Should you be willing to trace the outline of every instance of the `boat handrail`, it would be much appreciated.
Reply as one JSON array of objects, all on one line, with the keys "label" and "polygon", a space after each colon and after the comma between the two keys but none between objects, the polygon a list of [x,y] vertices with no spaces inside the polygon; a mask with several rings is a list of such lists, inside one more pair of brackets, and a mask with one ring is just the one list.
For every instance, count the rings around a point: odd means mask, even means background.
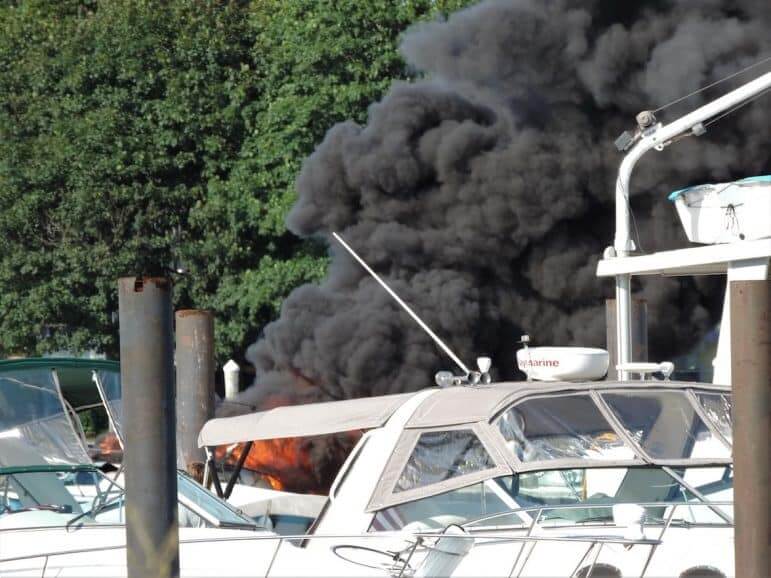
[{"label": "boat handrail", "polygon": [[[180,545],[187,544],[276,540],[280,542],[292,541],[324,540],[328,539],[343,540],[378,539],[392,538],[406,540],[412,537],[420,539],[439,539],[447,536],[440,531],[426,532],[385,531],[383,532],[354,534],[284,535],[269,533],[250,533],[244,536],[237,536],[194,538],[179,538]],[[567,536],[561,537],[505,535],[502,531],[488,534],[456,535],[460,539],[486,539],[510,542],[536,542],[540,541],[557,542],[602,543],[624,545],[658,545],[660,540],[642,538],[638,539],[615,536]],[[126,543],[110,545],[94,546],[80,548],[27,554],[0,558],[0,564],[26,560],[95,552],[124,550]],[[99,526],[89,526],[89,529],[125,527],[125,525],[101,525]],[[46,526],[33,529],[43,530],[63,529],[63,526]],[[0,531],[25,531],[33,528],[0,529]]]},{"label": "boat handrail", "polygon": [[[620,545],[628,548],[638,545],[651,547],[640,575],[644,576],[656,550],[663,542],[664,536],[671,525],[677,508],[682,507],[721,505],[733,505],[732,501],[716,501],[711,502],[629,502],[641,506],[663,507],[673,506],[657,538],[604,535],[580,535],[558,536],[532,535],[542,511],[553,509],[576,509],[583,506],[575,504],[548,506],[537,508],[521,508],[498,514],[503,515],[519,511],[538,510],[539,514],[534,519],[524,535],[521,529],[515,530],[453,534],[451,539],[473,540],[473,547],[489,546],[504,543],[521,543],[511,569],[511,576],[524,555],[517,577],[522,574],[538,543],[582,543],[588,545],[571,575],[575,575],[597,547],[588,568],[591,574],[605,545]],[[246,532],[241,536],[193,538],[181,538],[180,544],[190,544],[269,540],[277,542],[264,577],[269,578],[280,548],[285,541],[300,543],[311,540],[369,540],[400,539],[408,545],[400,551],[382,551],[381,553],[391,556],[390,574],[403,577],[415,552],[420,548],[427,550],[434,548],[425,541],[445,539],[448,535],[441,531],[406,532],[401,530],[353,534],[280,535],[267,532]],[[47,552],[0,558],[0,564],[43,558],[47,567],[52,557],[108,551],[118,551],[127,548],[125,543],[106,546],[93,546],[86,548]],[[33,528],[5,528],[0,532],[32,530]],[[99,525],[88,528],[119,528],[123,525]],[[57,527],[45,526],[36,529],[49,530]],[[347,546],[356,548],[356,544]]]},{"label": "boat handrail", "polygon": [[[586,503],[543,505],[514,508],[470,520],[462,524],[465,529],[471,526],[478,523],[519,513],[529,513],[533,512],[540,513],[553,510],[594,509],[611,508],[615,505],[637,505],[644,508],[662,507],[693,506],[711,507],[714,506],[733,506],[734,501],[700,501],[696,502],[676,501],[644,502],[632,501],[619,501],[610,503]],[[734,525],[727,522],[726,525]]]},{"label": "boat handrail", "polygon": [[[631,504],[643,507],[685,507],[734,506],[734,501],[685,502],[681,501],[651,502],[626,502],[620,501],[609,504],[565,504],[549,505],[515,508],[467,521],[462,525],[466,527],[481,522],[513,514],[563,509],[612,508],[613,505]],[[40,531],[61,529],[72,530],[71,525],[65,524],[51,525],[0,528],[0,534],[24,531]],[[306,534],[299,535],[282,535],[288,539],[308,540],[316,537],[331,538],[360,536],[357,534],[342,535],[334,534],[326,535]],[[78,526],[89,530],[116,529],[125,527],[125,523],[101,523]],[[404,537],[405,532],[401,530],[369,532],[360,535],[369,536],[391,537],[395,536]],[[268,539],[282,536],[273,533],[248,538],[251,539]],[[411,534],[429,537],[431,532],[411,532]],[[254,530],[244,529],[244,531],[267,532],[264,528],[256,526]],[[0,558],[0,562],[7,562],[7,558]],[[33,557],[38,557],[43,554],[37,554]],[[182,538],[179,542],[186,542]],[[239,539],[246,539],[241,537],[235,537]]]}]

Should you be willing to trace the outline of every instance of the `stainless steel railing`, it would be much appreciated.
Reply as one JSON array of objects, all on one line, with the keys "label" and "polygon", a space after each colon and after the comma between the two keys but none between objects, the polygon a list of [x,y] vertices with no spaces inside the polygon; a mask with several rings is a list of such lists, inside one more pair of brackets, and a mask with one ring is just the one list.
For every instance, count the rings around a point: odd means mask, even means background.
[{"label": "stainless steel railing", "polygon": [[[576,504],[519,508],[475,519],[464,524],[468,534],[453,534],[452,539],[473,540],[475,548],[487,547],[504,543],[521,543],[508,575],[519,577],[525,572],[535,549],[539,544],[560,543],[587,544],[586,548],[570,576],[575,578],[582,569],[588,568],[586,575],[590,577],[605,546],[611,544],[629,547],[637,545],[651,548],[639,578],[644,578],[656,550],[664,541],[665,535],[672,525],[678,508],[718,506],[732,506],[733,502],[663,502],[635,503],[643,507],[672,507],[665,519],[656,519],[644,525],[649,528],[662,526],[657,538],[630,538],[602,535],[547,536],[534,534],[535,530],[565,530],[565,526],[539,526],[544,512],[554,510],[587,509],[587,504]],[[367,566],[398,578],[410,575],[415,571],[409,565],[419,551],[432,551],[436,541],[449,536],[442,532],[420,532],[387,531],[359,534],[291,535],[278,535],[270,533],[244,532],[244,536],[192,538],[181,539],[180,544],[191,544],[231,542],[275,541],[270,561],[263,577],[269,578],[274,568],[275,562],[284,543],[328,540],[338,542],[330,547],[337,556],[351,563],[358,564],[336,552],[341,548],[362,549],[382,554],[388,562]],[[51,558],[81,554],[125,550],[125,543],[106,546],[94,546],[65,550],[41,552],[0,558],[0,575],[4,575],[2,565],[25,560],[43,559],[46,568]],[[513,529],[491,529],[477,526],[482,523],[520,512],[533,513],[531,524]],[[399,551],[381,550],[342,542],[396,539],[409,542],[408,546]],[[66,527],[45,526],[36,528],[2,529],[0,535],[8,532],[62,529]],[[113,529],[123,527],[119,525],[93,525],[89,529]],[[590,507],[609,508],[613,505],[591,504]],[[732,527],[727,522],[717,526]],[[587,528],[577,522],[572,525]],[[591,558],[588,566],[583,565]]]},{"label": "stainless steel railing", "polygon": [[[648,527],[661,525],[662,528],[657,539],[649,541],[637,540],[634,544],[649,545],[651,549],[639,577],[644,578],[657,548],[663,542],[665,534],[671,526],[678,508],[707,507],[714,511],[725,522],[717,526],[733,527],[732,518],[718,506],[733,506],[733,501],[707,501],[695,502],[668,501],[664,502],[633,502],[633,504],[645,508],[663,508],[672,507],[665,519],[647,520]],[[521,513],[527,513],[532,519],[525,536],[531,537],[545,511],[564,510],[595,509],[610,509],[615,504],[584,504],[572,504],[518,508],[482,517],[466,522],[463,526],[468,529],[477,524]],[[596,564],[605,542],[599,541],[591,543],[571,574],[571,578],[577,575],[594,547],[598,547],[587,573],[589,577]],[[542,536],[537,536],[530,547],[516,576],[521,577],[537,543],[550,541]],[[513,576],[525,549],[524,545],[520,548],[508,577]],[[581,525],[581,521],[576,521],[572,525]],[[570,541],[566,538],[559,538],[560,541]],[[472,536],[480,536],[476,532]]]}]

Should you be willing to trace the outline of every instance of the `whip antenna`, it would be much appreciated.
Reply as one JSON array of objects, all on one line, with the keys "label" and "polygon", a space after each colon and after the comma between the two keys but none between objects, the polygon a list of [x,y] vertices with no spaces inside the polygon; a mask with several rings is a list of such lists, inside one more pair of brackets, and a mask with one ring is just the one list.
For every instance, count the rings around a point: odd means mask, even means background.
[{"label": "whip antenna", "polygon": [[402,300],[343,239],[338,233],[332,232],[333,236],[348,252],[389,294],[437,344],[458,366],[467,376],[471,373],[462,361],[455,354],[430,328],[410,307],[407,303]]}]

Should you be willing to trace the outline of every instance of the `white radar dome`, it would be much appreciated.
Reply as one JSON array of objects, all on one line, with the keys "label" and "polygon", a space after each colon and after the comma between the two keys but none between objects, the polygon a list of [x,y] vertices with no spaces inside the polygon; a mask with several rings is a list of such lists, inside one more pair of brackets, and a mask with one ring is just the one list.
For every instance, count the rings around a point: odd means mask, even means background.
[{"label": "white radar dome", "polygon": [[602,379],[607,373],[609,365],[609,354],[605,349],[576,347],[532,347],[518,350],[516,354],[517,364],[520,370],[526,374],[529,380],[546,381],[585,381]]}]

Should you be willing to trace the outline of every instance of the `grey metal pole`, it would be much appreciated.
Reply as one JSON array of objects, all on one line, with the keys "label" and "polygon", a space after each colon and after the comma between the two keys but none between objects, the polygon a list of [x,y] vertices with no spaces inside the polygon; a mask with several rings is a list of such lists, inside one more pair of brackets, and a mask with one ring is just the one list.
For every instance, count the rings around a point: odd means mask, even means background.
[{"label": "grey metal pole", "polygon": [[179,576],[179,541],[177,515],[177,484],[175,464],[175,418],[171,295],[172,287],[169,279],[148,277],[144,278],[127,277],[119,279],[120,358],[126,445],[124,455],[126,492],[127,578],[165,577],[172,578]]},{"label": "grey metal pole", "polygon": [[[639,362],[648,361],[647,302],[641,299],[633,298],[632,303],[632,361]],[[619,373],[615,368],[618,362],[617,346],[616,299],[606,299],[606,330],[607,348],[610,360],[607,380],[620,380]]]},{"label": "grey metal pole", "polygon": [[733,399],[733,436],[735,523],[735,573],[737,577],[759,577],[771,576],[771,458],[769,450],[769,436],[771,432],[771,281],[767,280],[735,281],[730,282],[731,324],[731,367]]},{"label": "grey metal pole", "polygon": [[197,440],[198,434],[204,423],[214,415],[214,383],[215,371],[214,348],[214,319],[211,311],[197,310],[182,310],[175,313],[176,330],[176,355],[177,467],[196,475],[206,461],[206,455],[203,449],[198,447]]}]

